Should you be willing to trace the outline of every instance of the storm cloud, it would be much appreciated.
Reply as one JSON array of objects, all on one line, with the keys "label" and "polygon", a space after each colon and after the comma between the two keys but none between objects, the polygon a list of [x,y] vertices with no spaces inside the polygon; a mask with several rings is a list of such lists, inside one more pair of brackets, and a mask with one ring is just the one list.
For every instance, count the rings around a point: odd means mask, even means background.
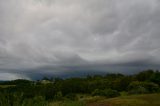
[{"label": "storm cloud", "polygon": [[[57,75],[70,73],[94,72],[115,72],[134,73],[132,71],[150,68],[160,69],[160,17],[160,0],[86,0],[14,0],[0,0],[0,76],[0,80],[5,79],[14,79],[23,77],[29,79],[30,76],[39,75],[39,73],[44,74],[52,74]],[[8,78],[9,75],[13,78]]]}]

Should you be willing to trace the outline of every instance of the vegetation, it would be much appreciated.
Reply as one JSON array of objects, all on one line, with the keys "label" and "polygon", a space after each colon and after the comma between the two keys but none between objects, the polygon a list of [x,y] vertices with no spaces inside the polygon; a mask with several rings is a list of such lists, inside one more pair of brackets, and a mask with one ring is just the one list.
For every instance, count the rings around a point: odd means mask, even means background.
[{"label": "vegetation", "polygon": [[104,96],[109,98],[114,97],[120,96],[120,93],[116,90],[109,89],[101,90],[97,89],[93,91],[92,95],[95,96]]},{"label": "vegetation", "polygon": [[87,104],[87,106],[160,106],[160,94],[143,94],[141,95],[137,95],[127,96],[123,96],[115,98],[108,99],[104,99],[97,101],[93,101]]},{"label": "vegetation", "polygon": [[[0,82],[0,106],[85,106],[90,101],[94,102],[94,98],[95,98],[99,97],[101,102],[102,98],[111,98],[120,96],[119,98],[120,100],[124,98],[124,94],[126,96],[130,95],[158,93],[160,92],[160,71],[146,70],[135,75],[131,75],[113,74],[100,75],[88,76],[84,78],[70,78],[66,79],[56,78],[48,78],[46,77],[39,81],[33,81],[23,80],[21,79],[12,81]],[[111,101],[117,99],[109,99],[104,103]],[[139,96],[130,96],[132,97],[136,99]],[[151,100],[153,99],[158,100],[155,98],[151,98]],[[120,106],[118,105],[110,105],[113,106]],[[153,100],[154,103],[158,103],[157,102]],[[129,106],[131,105],[127,105],[125,106]]]}]

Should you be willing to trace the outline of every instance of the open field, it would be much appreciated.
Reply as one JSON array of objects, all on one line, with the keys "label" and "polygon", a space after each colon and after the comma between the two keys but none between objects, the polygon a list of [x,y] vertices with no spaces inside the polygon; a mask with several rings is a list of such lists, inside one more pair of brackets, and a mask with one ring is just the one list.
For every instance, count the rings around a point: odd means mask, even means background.
[{"label": "open field", "polygon": [[91,102],[93,103],[88,103],[87,106],[160,106],[160,94],[146,94],[144,95],[139,95],[125,96],[114,98],[108,99],[104,99],[99,101]]},{"label": "open field", "polygon": [[17,85],[0,85],[0,88],[4,88],[13,87]]},{"label": "open field", "polygon": [[82,100],[76,101],[69,101],[57,102],[53,102],[48,105],[51,106],[160,106],[160,94],[146,94],[144,95],[137,95],[127,96],[123,96],[115,98],[107,99],[103,97],[87,97]]},{"label": "open field", "polygon": [[64,101],[62,102],[54,102],[49,104],[49,106],[86,106],[86,103],[82,101]]}]

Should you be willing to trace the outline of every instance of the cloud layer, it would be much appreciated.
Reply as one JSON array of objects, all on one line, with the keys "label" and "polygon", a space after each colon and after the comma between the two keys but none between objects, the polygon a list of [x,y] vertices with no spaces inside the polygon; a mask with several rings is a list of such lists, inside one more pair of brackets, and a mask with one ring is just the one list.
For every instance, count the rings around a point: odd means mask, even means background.
[{"label": "cloud layer", "polygon": [[[0,72],[3,73],[15,74],[20,73],[28,73],[32,71],[34,73],[48,73],[57,74],[70,72],[76,70],[100,70],[104,71],[111,70],[128,70],[134,68],[142,69],[145,68],[154,68],[159,69],[160,57],[160,52],[160,0],[135,0],[131,1],[127,0],[86,0],[88,1],[80,0],[13,0],[1,0],[0,4]],[[115,68],[120,66],[124,68]]]}]

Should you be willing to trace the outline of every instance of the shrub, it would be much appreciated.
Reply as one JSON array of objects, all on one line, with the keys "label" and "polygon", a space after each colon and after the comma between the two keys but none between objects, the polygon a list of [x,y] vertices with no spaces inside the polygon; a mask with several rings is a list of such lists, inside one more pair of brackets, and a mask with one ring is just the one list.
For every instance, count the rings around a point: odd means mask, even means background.
[{"label": "shrub", "polygon": [[115,97],[120,96],[120,93],[116,90],[109,89],[105,89],[103,92],[103,95],[106,97],[110,97],[108,98],[112,97]]},{"label": "shrub", "polygon": [[72,93],[68,94],[65,96],[67,99],[73,100],[77,100],[78,99],[76,94]]},{"label": "shrub", "polygon": [[48,104],[42,96],[36,96],[36,97],[28,99],[25,99],[22,104],[22,106],[48,106]]},{"label": "shrub", "polygon": [[54,97],[55,100],[62,100],[63,98],[62,92],[60,90],[59,93],[58,91]]},{"label": "shrub", "polygon": [[128,93],[131,94],[145,94],[149,92],[147,89],[141,86],[139,86],[135,88],[130,90]]},{"label": "shrub", "polygon": [[120,93],[119,92],[115,90],[109,89],[101,90],[97,89],[93,91],[92,94],[94,96],[104,96],[109,98],[114,97],[120,96]]},{"label": "shrub", "polygon": [[103,96],[103,90],[96,89],[92,92],[92,96]]},{"label": "shrub", "polygon": [[158,84],[156,84],[152,82],[144,82],[143,85],[147,90],[151,93],[159,92],[159,88],[160,89]]},{"label": "shrub", "polygon": [[130,94],[141,94],[150,93],[154,93],[159,91],[159,86],[156,84],[152,82],[143,82],[135,81],[129,84],[131,85],[128,86],[128,90]]}]

